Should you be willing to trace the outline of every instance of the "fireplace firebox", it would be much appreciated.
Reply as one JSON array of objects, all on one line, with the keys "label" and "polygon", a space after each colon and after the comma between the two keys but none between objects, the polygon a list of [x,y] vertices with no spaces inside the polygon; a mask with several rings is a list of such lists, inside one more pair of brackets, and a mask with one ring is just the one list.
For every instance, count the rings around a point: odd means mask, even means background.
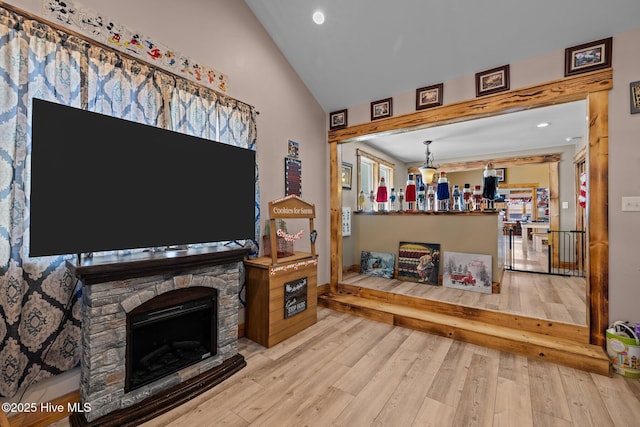
[{"label": "fireplace firebox", "polygon": [[127,354],[127,370],[125,390],[130,391],[212,356],[216,355],[217,343],[217,290],[209,288],[189,288],[187,289],[175,290],[154,298],[139,306],[127,316],[128,331]]}]

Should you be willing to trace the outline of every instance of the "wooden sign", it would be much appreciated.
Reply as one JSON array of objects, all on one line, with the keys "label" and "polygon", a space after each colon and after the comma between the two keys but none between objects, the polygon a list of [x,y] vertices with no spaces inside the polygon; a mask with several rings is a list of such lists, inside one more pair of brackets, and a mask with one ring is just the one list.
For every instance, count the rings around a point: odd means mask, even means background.
[{"label": "wooden sign", "polygon": [[284,198],[270,202],[269,203],[269,212],[270,218],[315,218],[315,208],[314,204],[309,203],[294,195],[291,195]]}]

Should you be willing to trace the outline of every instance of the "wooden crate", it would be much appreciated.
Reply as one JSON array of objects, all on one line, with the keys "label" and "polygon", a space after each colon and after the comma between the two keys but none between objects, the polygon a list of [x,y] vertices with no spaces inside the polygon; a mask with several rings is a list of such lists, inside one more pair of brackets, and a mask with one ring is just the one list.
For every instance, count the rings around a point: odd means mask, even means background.
[{"label": "wooden crate", "polygon": [[[246,294],[245,333],[246,337],[266,347],[270,347],[294,335],[317,322],[317,257],[307,253],[296,252],[293,256],[279,259],[277,264],[273,264],[271,257],[264,257],[245,261],[246,275]],[[285,318],[285,284],[299,284],[306,278],[306,308],[300,312]]]}]

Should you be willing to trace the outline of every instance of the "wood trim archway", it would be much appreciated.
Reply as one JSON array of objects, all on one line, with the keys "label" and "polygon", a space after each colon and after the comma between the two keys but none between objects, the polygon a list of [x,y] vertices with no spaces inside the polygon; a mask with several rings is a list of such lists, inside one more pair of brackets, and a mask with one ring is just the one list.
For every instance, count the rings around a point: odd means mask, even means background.
[{"label": "wood trim archway", "polygon": [[327,133],[330,146],[330,218],[331,226],[330,257],[331,267],[330,290],[335,293],[342,276],[342,244],[341,221],[342,204],[341,169],[338,163],[338,144],[350,142],[362,137],[384,133],[397,133],[542,107],[573,101],[586,100],[588,105],[589,135],[588,162],[589,167],[587,227],[587,298],[589,305],[587,312],[591,344],[603,346],[605,342],[604,336],[608,321],[608,92],[613,86],[613,70],[609,69],[579,75],[448,105],[357,125]]}]

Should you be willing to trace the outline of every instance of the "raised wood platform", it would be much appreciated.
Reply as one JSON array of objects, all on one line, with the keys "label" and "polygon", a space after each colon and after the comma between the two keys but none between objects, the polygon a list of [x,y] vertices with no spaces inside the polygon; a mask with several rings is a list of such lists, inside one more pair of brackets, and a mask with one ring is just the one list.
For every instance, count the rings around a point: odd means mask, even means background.
[{"label": "raised wood platform", "polygon": [[543,360],[603,375],[610,375],[610,363],[603,348],[588,343],[588,328],[580,326],[467,307],[356,287],[341,285],[341,291],[337,294],[325,293],[318,296],[318,305],[339,311],[345,312],[390,324],[401,326],[521,355],[539,360]]}]

